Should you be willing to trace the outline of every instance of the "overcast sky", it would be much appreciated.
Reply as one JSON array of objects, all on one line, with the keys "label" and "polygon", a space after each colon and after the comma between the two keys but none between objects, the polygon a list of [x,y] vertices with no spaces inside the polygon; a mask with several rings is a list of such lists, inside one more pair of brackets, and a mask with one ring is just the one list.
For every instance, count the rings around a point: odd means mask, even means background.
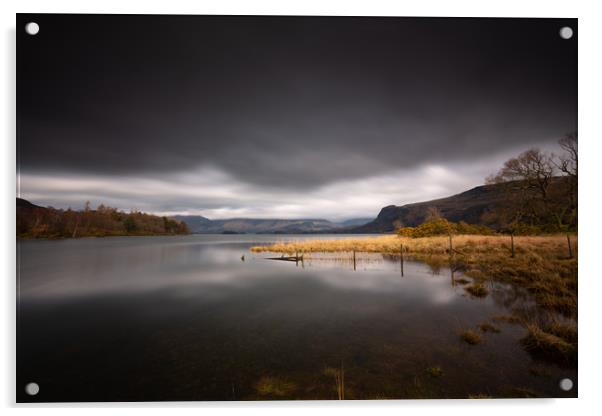
[{"label": "overcast sky", "polygon": [[[18,15],[18,28],[33,20],[41,26],[35,37],[18,30],[17,81],[18,159],[21,196],[37,204],[79,208],[87,201],[163,214],[200,214],[212,218],[245,217],[349,219],[355,217],[374,217],[382,207],[444,197],[482,184],[485,176],[496,171],[505,159],[534,146],[553,150],[558,139],[576,129],[577,67],[577,22],[573,19],[467,19],[135,16]],[[559,29],[570,25],[576,34],[569,41],[559,37]]]}]

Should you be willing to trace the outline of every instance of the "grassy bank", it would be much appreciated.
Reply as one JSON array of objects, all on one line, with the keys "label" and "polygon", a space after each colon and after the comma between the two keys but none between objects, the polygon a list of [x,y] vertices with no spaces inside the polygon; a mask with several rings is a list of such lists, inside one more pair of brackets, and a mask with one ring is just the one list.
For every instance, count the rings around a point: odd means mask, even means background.
[{"label": "grassy bank", "polygon": [[297,253],[309,256],[313,253],[334,253],[355,252],[381,253],[400,257],[402,247],[404,256],[432,264],[444,266],[448,265],[474,279],[476,284],[492,279],[512,283],[526,288],[532,293],[537,304],[541,307],[559,312],[570,317],[576,318],[577,310],[577,240],[575,236],[571,237],[572,258],[570,257],[566,235],[536,236],[514,236],[514,256],[512,256],[512,245],[510,236],[457,235],[452,237],[452,250],[450,255],[450,239],[446,236],[415,238],[400,237],[396,235],[383,235],[385,236],[334,240],[310,240],[280,243],[251,247],[253,252],[272,252],[292,254]]}]

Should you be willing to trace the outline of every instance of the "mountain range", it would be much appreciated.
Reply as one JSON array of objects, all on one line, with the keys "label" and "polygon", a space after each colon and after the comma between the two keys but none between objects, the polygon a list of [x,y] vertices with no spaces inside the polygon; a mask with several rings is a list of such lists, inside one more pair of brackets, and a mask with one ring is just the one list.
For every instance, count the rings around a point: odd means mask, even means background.
[{"label": "mountain range", "polygon": [[323,219],[268,219],[238,218],[218,220],[211,220],[203,216],[193,215],[185,216],[179,215],[172,218],[186,223],[189,229],[192,233],[213,234],[217,233],[228,234],[250,233],[253,234],[291,234],[320,233],[343,232],[359,225],[365,224],[373,220],[370,218],[357,218],[348,220],[341,222],[334,222]]},{"label": "mountain range", "polygon": [[384,233],[393,232],[397,226],[416,226],[424,222],[428,208],[432,207],[437,208],[446,219],[455,222],[463,221],[472,224],[482,224],[482,218],[483,214],[501,204],[507,196],[501,185],[494,184],[478,186],[467,191],[449,197],[399,206],[391,205],[383,207],[376,218],[362,218],[354,219],[343,222],[333,222],[323,219],[300,219],[296,220],[278,219],[259,219],[241,218],[221,220],[213,220],[200,216],[174,216],[175,219],[185,222],[193,233],[339,233]]},{"label": "mountain range", "polygon": [[375,220],[354,228],[349,232],[358,233],[382,233],[393,232],[397,226],[413,227],[422,224],[425,220],[428,209],[432,207],[437,209],[445,219],[455,222],[463,221],[470,224],[482,224],[482,217],[484,213],[503,203],[508,194],[502,188],[501,184],[477,186],[464,192],[449,197],[399,206],[392,205],[382,208]]},{"label": "mountain range", "polygon": [[[238,234],[242,233],[257,234],[297,234],[320,233],[386,233],[393,232],[397,226],[416,226],[424,222],[428,208],[434,207],[448,220],[456,222],[462,221],[472,224],[483,224],[482,218],[484,213],[502,204],[507,196],[502,186],[494,184],[479,186],[459,194],[444,198],[399,206],[391,205],[382,208],[376,218],[355,218],[340,222],[336,222],[323,219],[270,219],[238,218],[214,220],[198,215],[175,215],[173,219],[184,222],[192,233],[211,234]],[[17,206],[21,209],[41,208],[21,199],[17,199]]]}]

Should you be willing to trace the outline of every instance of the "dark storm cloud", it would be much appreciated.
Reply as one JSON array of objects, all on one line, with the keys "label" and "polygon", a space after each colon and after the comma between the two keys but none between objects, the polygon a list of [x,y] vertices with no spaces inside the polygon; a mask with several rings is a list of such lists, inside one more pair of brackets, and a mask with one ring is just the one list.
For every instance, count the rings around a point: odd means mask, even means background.
[{"label": "dark storm cloud", "polygon": [[359,178],[426,165],[473,161],[511,149],[553,142],[576,127],[577,39],[564,40],[557,34],[561,26],[578,26],[575,19],[440,19],[151,16],[96,16],[18,15],[18,28],[33,19],[40,24],[40,34],[32,37],[18,31],[18,127],[20,171],[125,176],[184,172],[208,165],[240,181],[262,186],[317,188],[338,180]]}]

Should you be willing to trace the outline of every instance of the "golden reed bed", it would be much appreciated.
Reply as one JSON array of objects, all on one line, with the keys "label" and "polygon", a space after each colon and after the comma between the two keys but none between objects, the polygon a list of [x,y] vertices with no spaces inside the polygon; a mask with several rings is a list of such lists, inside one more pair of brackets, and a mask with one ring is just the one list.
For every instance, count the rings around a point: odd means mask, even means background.
[{"label": "golden reed bed", "polygon": [[576,318],[577,312],[577,238],[574,234],[568,241],[566,235],[528,236],[514,236],[514,256],[512,256],[512,244],[510,236],[502,235],[486,236],[478,235],[457,235],[452,237],[452,250],[450,255],[450,241],[448,236],[416,238],[400,237],[396,235],[382,235],[384,236],[331,240],[322,239],[293,241],[251,247],[252,252],[273,252],[311,256],[311,253],[341,253],[341,257],[348,257],[349,253],[355,250],[360,257],[362,252],[400,255],[402,247],[404,256],[432,264],[443,266],[448,265],[475,279],[476,284],[492,279],[503,281],[524,287],[532,293],[536,302],[541,307],[559,312],[568,317]]},{"label": "golden reed bed", "polygon": [[[383,235],[383,236],[333,240],[326,240],[322,239],[294,241],[255,246],[250,249],[254,252],[274,252],[292,254],[296,253],[329,252],[350,252],[350,251],[393,254],[398,253],[403,245],[404,253],[427,255],[449,254],[449,236],[443,236],[416,238],[400,237],[396,235]],[[501,254],[511,255],[511,237],[507,236],[458,235],[452,237],[453,250],[466,254],[476,253]],[[568,244],[566,235],[553,235],[549,236],[514,236],[514,242],[516,254],[525,253],[537,253],[541,255],[568,256]],[[571,236],[571,249],[575,255],[577,246],[576,236]]]}]

